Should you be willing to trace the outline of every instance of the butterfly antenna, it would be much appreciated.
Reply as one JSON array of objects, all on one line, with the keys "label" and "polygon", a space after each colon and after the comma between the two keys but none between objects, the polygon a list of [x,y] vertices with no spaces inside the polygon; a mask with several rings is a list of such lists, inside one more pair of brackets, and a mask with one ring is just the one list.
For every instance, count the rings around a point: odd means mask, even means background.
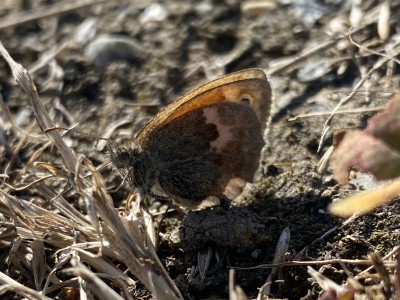
[{"label": "butterfly antenna", "polygon": [[44,131],[44,133],[49,133],[49,132],[57,130],[58,131],[66,131],[62,134],[64,135],[68,133],[68,132],[72,132],[78,134],[90,137],[96,140],[96,147],[100,140],[103,140],[109,143],[114,144],[116,143],[109,139],[101,137],[95,135],[80,131],[73,129],[79,124],[76,124],[69,128],[63,127],[57,127],[59,126],[49,128]]}]

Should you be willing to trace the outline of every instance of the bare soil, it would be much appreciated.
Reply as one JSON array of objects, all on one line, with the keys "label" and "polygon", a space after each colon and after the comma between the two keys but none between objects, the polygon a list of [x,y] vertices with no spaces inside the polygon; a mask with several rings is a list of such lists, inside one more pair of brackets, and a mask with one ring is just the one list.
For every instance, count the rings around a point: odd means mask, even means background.
[{"label": "bare soil", "polygon": [[[380,57],[363,53],[347,39],[350,9],[345,1],[308,1],[322,7],[315,9],[290,0],[285,4],[265,1],[273,6],[252,11],[239,1],[169,1],[161,5],[167,16],[149,20],[148,2],[113,2],[85,7],[19,24],[4,25],[8,16],[49,4],[63,5],[61,1],[42,1],[9,3],[0,9],[1,41],[14,59],[31,71],[42,100],[56,123],[63,127],[79,124],[75,129],[89,134],[68,133],[64,138],[76,152],[84,154],[97,166],[108,162],[106,150],[95,137],[107,136],[116,142],[132,137],[159,109],[189,90],[220,75],[247,68],[262,68],[269,75],[273,91],[273,108],[267,146],[264,151],[260,180],[230,207],[209,208],[197,211],[186,211],[174,206],[166,215],[155,217],[160,237],[158,252],[160,259],[186,299],[227,299],[229,267],[245,268],[272,263],[280,235],[287,226],[290,230],[290,238],[285,260],[319,261],[337,258],[348,259],[364,259],[368,253],[375,252],[383,256],[400,244],[400,205],[396,203],[378,208],[372,213],[347,222],[328,213],[327,206],[334,200],[368,187],[364,180],[356,180],[345,186],[339,186],[332,177],[329,167],[322,175],[317,170],[319,161],[331,144],[334,130],[344,128],[363,128],[372,112],[340,114],[335,117],[318,153],[318,148],[325,122],[333,108],[346,96]],[[32,153],[44,143],[36,124],[25,94],[15,83],[6,63],[0,60],[0,92],[17,125],[33,137],[21,147],[17,146],[22,138],[18,130],[6,126],[0,130],[0,173],[8,172],[8,184],[17,185],[14,179],[31,158]],[[34,72],[31,66],[47,52],[71,40],[79,25],[92,16],[96,20],[97,34],[121,35],[134,42],[128,46],[129,56],[122,55],[118,45],[105,46],[107,58],[100,58],[105,65],[96,65],[94,58],[85,54],[85,45],[68,46],[56,55],[51,67],[47,64]],[[398,90],[400,79],[397,64],[386,63],[377,70],[342,110],[381,107]],[[306,266],[293,265],[279,269],[272,282],[271,297],[293,299],[317,299],[322,288],[311,281]],[[247,270],[236,269],[235,281],[251,299],[257,297],[258,290],[265,282],[272,268],[261,267]],[[345,264],[322,264],[312,266],[322,274],[340,284],[368,266]],[[36,286],[8,262],[16,239],[2,245],[0,271],[31,288]],[[352,38],[362,43],[370,42],[370,48],[384,50],[385,42],[378,42],[376,23],[362,24]],[[46,200],[34,187],[12,193],[21,198],[38,203]],[[124,186],[111,193],[116,208],[123,208],[131,187]],[[102,173],[111,191],[121,183],[120,175],[107,167]],[[36,160],[62,164],[62,159],[55,149],[49,148]],[[84,205],[73,192],[67,191],[63,196],[78,209],[85,211]],[[379,1],[368,1],[361,9],[365,15],[379,5]],[[328,42],[332,44],[302,58],[304,49],[312,49]],[[203,274],[195,270],[204,257],[211,259]],[[24,176],[25,184],[38,170],[31,166]],[[303,114],[327,112],[290,121],[291,117]],[[392,16],[400,15],[400,6],[392,2]],[[299,59],[282,67],[276,66],[285,59]],[[52,182],[53,188],[62,193],[63,183]],[[392,35],[398,34],[398,25],[390,25]],[[48,297],[63,298],[56,291]],[[9,298],[18,298],[13,292],[7,292]],[[55,251],[49,246],[47,253],[51,256]],[[142,286],[132,293],[138,297]],[[3,112],[1,122],[7,123]],[[11,221],[4,216],[2,222]],[[335,21],[340,28],[333,28]],[[165,208],[162,200],[158,205]],[[362,176],[355,172],[354,177]]]}]

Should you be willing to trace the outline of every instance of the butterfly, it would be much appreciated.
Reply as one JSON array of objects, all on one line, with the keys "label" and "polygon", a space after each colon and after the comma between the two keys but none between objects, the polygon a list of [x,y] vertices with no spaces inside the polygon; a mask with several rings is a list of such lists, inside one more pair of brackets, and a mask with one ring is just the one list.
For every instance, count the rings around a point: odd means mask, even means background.
[{"label": "butterfly", "polygon": [[163,195],[188,208],[196,208],[207,198],[211,197],[232,199],[240,194],[246,182],[251,182],[259,165],[260,153],[265,144],[264,133],[270,113],[271,99],[271,89],[266,75],[261,69],[247,69],[220,77],[195,89],[168,105],[151,119],[137,135],[136,137],[116,146],[109,147],[110,160],[120,171],[137,193],[149,198],[155,195]]}]

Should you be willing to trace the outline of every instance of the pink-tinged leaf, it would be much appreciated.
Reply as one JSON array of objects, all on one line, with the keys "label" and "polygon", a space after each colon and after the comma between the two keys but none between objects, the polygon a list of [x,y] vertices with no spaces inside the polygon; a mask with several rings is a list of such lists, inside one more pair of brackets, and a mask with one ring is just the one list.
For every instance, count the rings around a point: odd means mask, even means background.
[{"label": "pink-tinged leaf", "polygon": [[[392,179],[400,176],[400,93],[391,99],[384,111],[371,118],[365,131],[353,130],[342,133],[337,135],[337,140],[334,144],[334,149],[331,157],[331,161],[335,178],[342,184],[348,182],[348,171],[351,167],[355,167],[362,172],[367,172],[372,174],[378,180]],[[391,183],[377,189],[364,192],[351,196],[346,199],[331,204],[329,211],[334,214],[344,217],[348,217],[354,214],[364,214],[369,212],[378,206],[388,202],[400,195],[400,178],[397,179]]]},{"label": "pink-tinged leaf", "polygon": [[400,94],[397,94],[390,100],[385,110],[372,117],[369,122],[365,132],[376,137],[394,149],[400,151]]},{"label": "pink-tinged leaf", "polygon": [[344,184],[348,182],[348,172],[351,167],[356,167],[362,172],[367,172],[372,174],[379,180],[390,179],[396,177],[400,174],[400,153],[394,150],[376,138],[364,132],[353,130],[351,130],[346,132],[339,142],[336,145],[331,158],[331,162],[333,167],[334,176],[339,183]]}]

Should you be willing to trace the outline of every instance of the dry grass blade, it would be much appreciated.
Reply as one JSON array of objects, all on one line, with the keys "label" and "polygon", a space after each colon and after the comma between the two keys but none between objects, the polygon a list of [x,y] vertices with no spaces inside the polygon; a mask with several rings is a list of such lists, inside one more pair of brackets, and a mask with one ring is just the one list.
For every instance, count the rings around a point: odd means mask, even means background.
[{"label": "dry grass blade", "polygon": [[32,289],[28,288],[12,279],[8,276],[1,272],[0,273],[0,283],[2,284],[0,287],[0,295],[4,294],[6,292],[13,291],[24,297],[26,297],[29,299],[34,299],[49,300],[51,299]]},{"label": "dry grass blade", "polygon": [[105,237],[109,242],[108,248],[118,254],[120,259],[126,263],[128,267],[154,294],[158,299],[177,299],[182,298],[179,291],[167,273],[159,260],[152,243],[147,233],[143,213],[140,209],[131,211],[130,215],[125,218],[121,219],[112,205],[112,200],[106,191],[103,180],[94,167],[89,161],[85,159],[85,163],[90,171],[93,175],[93,197],[97,212],[103,221],[102,226],[103,233]]},{"label": "dry grass blade", "polygon": [[390,34],[390,21],[390,1],[386,1],[384,2],[383,2],[380,10],[377,29],[379,37],[383,40],[387,40],[389,38]]},{"label": "dry grass blade", "polygon": [[[12,115],[10,111],[6,105],[4,101],[3,97],[0,93],[0,106],[2,114],[4,114],[5,118],[8,122],[14,126],[14,123]],[[3,125],[4,127],[4,124]]]},{"label": "dry grass blade", "polygon": [[120,300],[125,299],[119,295],[112,289],[108,286],[94,273],[87,268],[84,264],[80,263],[78,259],[71,259],[71,264],[75,266],[72,268],[66,269],[63,271],[67,274],[72,274],[79,277],[85,281],[85,288],[80,283],[80,289],[81,295],[89,290],[100,299]]},{"label": "dry grass blade", "polygon": [[371,211],[375,208],[392,200],[399,195],[400,189],[400,179],[397,179],[392,182],[386,185],[377,188],[373,190],[366,191],[358,193],[347,198],[343,200],[334,202],[329,206],[329,212],[335,215],[343,217],[349,217],[354,214],[361,215],[365,214]]},{"label": "dry grass blade", "polygon": [[[88,221],[84,225],[79,218],[67,218],[48,210],[44,209],[26,201],[5,193],[0,190],[0,212],[7,216],[11,216],[14,220],[17,232],[22,239],[29,240],[40,240],[58,247],[68,247],[73,241],[74,231],[77,230],[81,232],[88,241],[96,240],[97,236],[93,228]],[[73,212],[68,215],[73,216]]]},{"label": "dry grass blade", "polygon": [[44,244],[42,241],[38,240],[34,240],[33,242],[32,249],[33,256],[32,261],[32,268],[34,273],[35,285],[38,291],[42,288],[42,284],[45,278],[47,264],[46,263],[46,257],[45,253]]},{"label": "dry grass blade", "polygon": [[[27,71],[19,64],[14,61],[6,50],[0,41],[0,52],[9,65],[12,71],[13,75],[17,82],[22,88],[29,97],[31,101],[32,106],[35,113],[36,119],[42,131],[45,132],[49,128],[55,127],[47,112],[45,108],[41,102],[35,85],[32,79]],[[76,165],[76,159],[73,153],[70,148],[66,146],[66,145],[57,131],[51,131],[46,134],[55,144],[63,157],[71,173],[73,173],[74,169]]]},{"label": "dry grass blade", "polygon": [[390,298],[392,293],[391,286],[392,286],[390,278],[389,273],[385,267],[381,258],[378,253],[371,253],[367,256],[373,261],[375,270],[379,273],[383,286],[383,291],[385,295],[389,300]]},{"label": "dry grass blade", "polygon": [[[343,114],[360,114],[365,113],[378,112],[384,109],[383,105],[382,107],[367,108],[353,109],[344,110],[340,110],[336,112],[336,115]],[[315,112],[304,114],[294,116],[288,119],[289,122],[296,121],[297,119],[321,116],[329,115],[331,114],[330,110],[325,112]]]},{"label": "dry grass blade", "polygon": [[63,3],[59,3],[52,5],[44,7],[39,7],[38,9],[11,15],[7,17],[0,20],[0,30],[3,29],[22,24],[43,18],[57,15],[69,12],[75,10],[94,5],[99,4],[106,2],[111,2],[108,0],[87,0],[85,1],[77,1],[70,3],[67,1]]},{"label": "dry grass blade", "polygon": [[[85,248],[89,245],[87,244],[76,244],[70,248],[77,253],[82,261],[88,264],[99,272],[101,272],[108,275],[111,280],[123,280],[126,284],[130,285],[134,285],[135,281],[120,270],[111,264],[102,259],[97,255],[85,250],[79,247],[85,247]],[[93,245],[94,247],[98,248],[101,246],[98,243]],[[107,249],[103,247],[105,253],[109,252]]]},{"label": "dry grass blade", "polygon": [[[349,264],[358,265],[365,265],[369,266],[373,263],[368,259],[363,260],[361,259],[329,259],[327,260],[321,260],[299,261],[296,260],[285,262],[273,264],[264,264],[252,267],[235,267],[235,269],[242,270],[249,270],[261,268],[270,268],[296,266],[320,265],[337,264],[345,263]],[[391,261],[383,261],[384,265],[391,268],[395,266],[395,263]]]},{"label": "dry grass blade", "polygon": [[[277,244],[273,261],[273,264],[277,264],[283,261],[285,257],[285,253],[288,251],[291,237],[289,227],[286,227],[282,232]],[[277,272],[278,272],[278,268],[277,267],[273,267],[265,283],[260,289],[257,299],[260,300],[264,298],[262,297],[268,297],[270,293],[270,289],[274,278]]]},{"label": "dry grass blade", "polygon": [[[309,265],[322,275],[321,282],[334,291],[345,285],[352,286],[357,299],[378,299],[372,292],[396,291],[400,300],[399,255],[394,254],[378,263],[379,271],[366,255],[370,252],[389,253],[399,242],[400,202],[378,207],[369,214],[341,221],[326,210],[332,201],[346,197],[354,190],[377,188],[375,180],[351,169],[351,184],[342,186],[336,183],[327,164],[329,153],[325,155],[319,170],[325,170],[324,177],[315,172],[319,157],[316,152],[324,123],[340,100],[344,99],[326,128],[325,151],[336,129],[365,127],[372,112],[385,104],[400,87],[399,27],[400,1],[341,1],[301,1],[245,0],[238,6],[236,1],[114,1],[94,0],[22,1],[4,0],[0,6],[0,39],[12,58],[26,69],[29,75],[19,66],[13,72],[29,96],[19,87],[5,61],[0,75],[0,242],[3,273],[24,286],[16,285],[4,277],[0,282],[0,298],[59,299],[96,299],[100,298],[149,299],[182,298],[173,281],[176,281],[185,299],[246,299],[239,286],[245,290],[249,299],[256,299],[262,285],[266,282],[262,298],[289,299],[322,298],[320,285],[311,282],[305,270]],[[138,194],[127,195],[133,188],[131,172],[117,171],[106,151],[129,139],[168,103],[209,78],[250,67],[260,68],[267,73],[273,90],[272,109],[257,179],[233,205],[239,207],[209,208],[187,213],[175,207],[166,214],[166,199],[155,195],[154,201],[146,201],[155,221],[140,206]],[[288,248],[275,245],[285,226],[291,227],[293,239]],[[373,200],[385,200],[388,193],[399,194],[397,190],[382,189]],[[179,160],[180,150],[172,155],[163,155],[160,161]],[[215,253],[200,251],[210,246],[219,250]],[[258,270],[237,269],[257,265]],[[232,270],[228,281],[230,265],[236,270],[236,280]],[[325,278],[335,281],[338,286],[330,285]],[[16,63],[5,55],[14,69]],[[74,133],[69,129],[79,124]],[[52,134],[60,134],[60,141]]]},{"label": "dry grass blade", "polygon": [[229,299],[232,300],[246,300],[248,299],[246,295],[241,287],[235,284],[235,270],[231,269],[230,268],[229,275]]},{"label": "dry grass blade", "polygon": [[[64,249],[58,253],[62,262],[55,269],[62,268],[67,263],[75,264],[75,268],[69,269],[69,273],[78,276],[78,281],[82,287],[84,280],[91,291],[80,289],[82,298],[88,291],[102,298],[113,299],[122,299],[119,295],[104,283],[98,274],[91,272],[80,262],[81,256],[85,258],[85,263],[105,273],[104,277],[113,279],[116,285],[127,291],[127,285],[133,285],[134,281],[108,264],[105,260],[110,259],[125,263],[131,272],[159,299],[182,299],[181,294],[165,270],[158,257],[146,230],[145,214],[139,207],[126,218],[119,216],[107,191],[102,178],[90,161],[80,155],[78,160],[70,148],[66,146],[57,130],[47,130],[55,127],[40,99],[35,86],[28,72],[11,58],[6,50],[0,42],[0,52],[10,66],[16,81],[29,96],[40,128],[56,146],[64,159],[69,171],[58,172],[51,163],[46,165],[55,178],[67,179],[76,195],[83,199],[88,213],[88,217],[77,210],[62,197],[62,193],[57,193],[41,182],[36,185],[41,194],[55,210],[48,210],[27,201],[11,195],[6,190],[0,190],[0,212],[13,220],[19,243],[13,242],[17,253],[21,247],[33,252],[34,282],[38,290],[42,288],[45,277],[43,255],[45,242],[56,249]],[[66,286],[63,282],[50,280],[56,273],[51,272],[42,290],[46,293]],[[83,251],[75,251],[76,247],[82,247],[88,250],[96,250],[108,258],[104,258],[100,255],[92,256]],[[28,259],[20,256],[15,264],[29,265]],[[14,286],[3,286],[4,291],[19,289]],[[83,174],[88,172],[92,174],[92,183]],[[20,288],[19,293],[29,293]],[[25,273],[25,277],[30,278],[31,274]]]},{"label": "dry grass blade", "polygon": [[395,257],[395,258],[397,262],[396,270],[395,287],[395,291],[396,299],[400,299],[400,265],[400,253],[397,253]]}]

